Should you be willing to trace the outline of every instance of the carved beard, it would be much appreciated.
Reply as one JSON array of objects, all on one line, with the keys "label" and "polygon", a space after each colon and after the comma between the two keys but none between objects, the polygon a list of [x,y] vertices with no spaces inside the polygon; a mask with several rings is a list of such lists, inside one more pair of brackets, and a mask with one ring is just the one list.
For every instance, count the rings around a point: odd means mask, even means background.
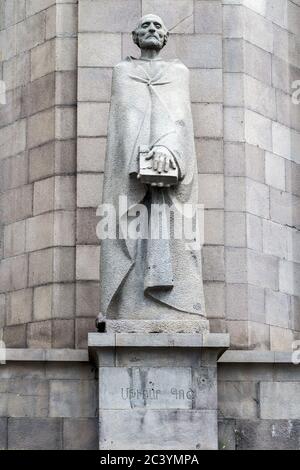
[{"label": "carved beard", "polygon": [[[156,44],[153,43],[148,45],[146,44],[143,45],[143,49],[149,49],[160,50],[164,48],[167,43],[167,35],[165,35],[164,38],[162,45],[161,42],[157,42]],[[137,46],[141,49],[142,49],[138,35],[136,33],[134,41]]]}]

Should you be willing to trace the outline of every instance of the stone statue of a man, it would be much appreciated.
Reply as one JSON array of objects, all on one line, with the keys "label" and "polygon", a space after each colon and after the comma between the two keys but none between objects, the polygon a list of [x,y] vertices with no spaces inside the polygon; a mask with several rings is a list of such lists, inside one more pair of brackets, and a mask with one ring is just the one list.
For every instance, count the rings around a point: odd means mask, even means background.
[{"label": "stone statue of a man", "polygon": [[[116,237],[109,237],[101,241],[101,260],[100,275],[101,289],[100,322],[105,320],[107,331],[132,332],[201,332],[207,329],[203,291],[201,255],[199,247],[195,247],[195,238],[184,236],[154,237],[148,232],[148,236],[131,237],[124,233],[133,213],[148,214],[142,219],[153,228],[157,228],[161,221],[168,221],[168,230],[181,220],[186,207],[197,204],[197,171],[189,91],[189,71],[179,60],[165,61],[159,56],[170,35],[161,18],[154,14],[142,17],[133,33],[133,39],[142,52],[140,58],[128,57],[114,68],[103,195],[103,204],[114,205],[118,217],[111,215],[109,223],[117,223]],[[143,167],[151,173],[149,182],[142,177]],[[120,206],[120,196],[128,198],[126,208]],[[144,155],[143,165],[140,160],[143,151]]]}]

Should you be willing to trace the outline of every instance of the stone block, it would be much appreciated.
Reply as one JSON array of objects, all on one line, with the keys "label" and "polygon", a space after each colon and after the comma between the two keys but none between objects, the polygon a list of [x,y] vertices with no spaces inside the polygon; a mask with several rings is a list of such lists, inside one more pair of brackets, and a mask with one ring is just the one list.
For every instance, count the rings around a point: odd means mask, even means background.
[{"label": "stone block", "polygon": [[253,145],[261,148],[268,151],[272,151],[272,121],[257,113],[246,109],[245,114],[245,134],[246,142]]},{"label": "stone block", "polygon": [[55,104],[55,73],[51,73],[31,82],[26,86],[24,96],[23,94],[22,108],[22,112],[24,116],[28,116],[44,110],[49,108]]},{"label": "stone block", "polygon": [[29,117],[28,122],[28,143],[29,149],[43,144],[54,139],[55,137],[55,111],[53,107],[52,109],[46,110]]},{"label": "stone block", "polygon": [[273,222],[268,220],[263,220],[263,248],[265,253],[276,256],[283,259],[288,259],[289,255],[292,251],[292,234],[291,230],[287,227]]},{"label": "stone block", "polygon": [[224,281],[225,279],[224,251],[224,246],[204,246],[203,249],[203,279],[207,281]]},{"label": "stone block", "polygon": [[292,295],[300,296],[300,263],[294,263],[280,259],[279,264],[279,289],[283,292]]},{"label": "stone block", "polygon": [[79,103],[78,108],[78,135],[81,137],[102,137],[107,135],[108,116],[109,110],[109,103]]},{"label": "stone block", "polygon": [[233,177],[234,176],[243,176],[246,174],[245,155],[245,144],[238,142],[224,142],[224,172],[225,176]]},{"label": "stone block", "polygon": [[299,33],[300,19],[299,5],[298,2],[293,3],[289,2],[288,3],[287,7],[288,25],[288,29],[293,33],[296,35]]},{"label": "stone block", "polygon": [[258,403],[257,388],[255,382],[219,382],[218,387],[218,400],[220,413],[227,418],[253,419],[257,417],[258,409]]},{"label": "stone block", "polygon": [[32,318],[32,289],[26,289],[22,290],[19,290],[8,294],[7,305],[7,319],[6,323],[8,326],[13,325],[22,324],[30,322]]},{"label": "stone block", "polygon": [[60,419],[46,418],[39,418],[25,417],[23,418],[9,418],[8,423],[8,449],[13,450],[61,450],[62,446],[62,425]]},{"label": "stone block", "polygon": [[76,124],[77,126],[76,117],[76,109],[71,107],[58,107],[55,111],[55,135],[57,139],[71,139],[76,137]]},{"label": "stone block", "polygon": [[271,85],[272,81],[272,55],[268,52],[258,47],[253,44],[246,41],[244,44],[244,71],[251,76],[267,84]]},{"label": "stone block", "polygon": [[103,174],[80,174],[77,178],[77,204],[79,208],[90,207],[97,208],[101,202],[102,196]]},{"label": "stone block", "polygon": [[42,286],[34,288],[33,309],[33,317],[35,321],[47,320],[52,318],[52,288],[51,284],[46,286]]},{"label": "stone block", "polygon": [[270,351],[270,326],[263,323],[254,322],[249,320],[248,325],[248,348],[252,350],[265,351]]},{"label": "stone block", "polygon": [[37,13],[48,8],[49,7],[53,4],[53,0],[27,0],[26,11],[26,15],[29,16],[35,15]]},{"label": "stone block", "polygon": [[14,25],[0,32],[0,46],[2,53],[2,60],[8,60],[12,58],[12,57],[16,55],[17,42],[16,39],[16,26]]},{"label": "stone block", "polygon": [[260,415],[261,419],[299,419],[300,393],[300,382],[275,382],[271,383],[267,382],[260,382]]},{"label": "stone block", "polygon": [[269,218],[270,210],[270,201],[269,190],[268,186],[250,179],[247,179],[246,186],[247,196],[246,208],[247,206],[247,211],[254,215],[265,218]]},{"label": "stone block", "polygon": [[163,55],[166,59],[175,57],[182,61],[188,68],[214,69],[218,69],[222,68],[222,41],[220,35],[185,34],[186,35],[179,34],[172,35],[172,41],[169,42],[166,48],[163,52]]},{"label": "stone block", "polygon": [[223,77],[224,87],[224,105],[229,107],[232,106],[239,107],[243,107],[245,103],[244,96],[245,91],[244,82],[244,75],[241,73],[224,73]]},{"label": "stone block", "polygon": [[225,38],[243,38],[244,33],[243,16],[243,7],[237,3],[232,5],[231,2],[226,2],[223,5],[223,34]]},{"label": "stone block", "polygon": [[191,69],[190,73],[191,95],[191,101],[195,103],[199,103],[203,102],[210,103],[214,103],[222,102],[223,93],[222,76],[222,69]]},{"label": "stone block", "polygon": [[242,212],[246,211],[246,182],[245,178],[239,177],[225,177],[225,207],[227,211]]},{"label": "stone block", "polygon": [[291,316],[292,328],[297,331],[300,331],[300,298],[295,296],[292,296],[291,299]]},{"label": "stone block", "polygon": [[2,223],[6,224],[10,224],[19,220],[21,220],[32,215],[32,185],[27,185],[17,188],[13,189],[3,194],[0,198],[0,202]]},{"label": "stone block", "polygon": [[33,81],[50,73],[55,71],[56,65],[56,45],[55,40],[51,40],[44,43],[34,48],[31,52],[31,80]]},{"label": "stone block", "polygon": [[32,49],[40,44],[44,42],[45,36],[45,14],[46,13],[42,12],[30,17],[23,21],[16,24],[16,48],[18,54],[28,50]]},{"label": "stone block", "polygon": [[221,105],[213,103],[212,104],[204,103],[194,103],[192,107],[194,126],[195,137],[221,138],[223,134],[223,109]]},{"label": "stone block", "polygon": [[236,450],[298,450],[299,428],[298,422],[280,420],[260,420],[237,420],[235,425],[236,429]]},{"label": "stone block", "polygon": [[15,256],[21,254],[25,252],[25,220],[22,220],[6,226],[5,225],[4,232],[4,256],[6,257]]},{"label": "stone block", "polygon": [[225,240],[226,246],[235,247],[246,247],[246,216],[244,213],[236,212],[226,212],[225,217]]},{"label": "stone block", "polygon": [[[112,68],[79,68],[78,85],[78,100],[85,102],[110,102],[111,90],[112,72]],[[101,83],[101,86],[98,85]]]},{"label": "stone block", "polygon": [[168,29],[175,33],[193,33],[193,24],[194,20],[193,9],[193,2],[190,0],[184,0],[178,3],[174,9],[170,8],[170,4],[168,0],[143,0],[142,5],[142,15],[153,13],[159,14],[163,19]]},{"label": "stone block", "polygon": [[246,349],[248,345],[248,322],[246,321],[227,321],[227,326],[228,332],[230,336],[231,346],[231,348],[236,349]]},{"label": "stone block", "polygon": [[3,63],[3,79],[6,84],[6,89],[9,90],[14,89],[27,84],[30,80],[30,52],[25,52],[17,56],[13,57],[9,60]]},{"label": "stone block", "polygon": [[75,337],[74,320],[68,320],[53,320],[52,329],[52,347],[55,349],[73,349],[74,347]]},{"label": "stone block", "polygon": [[25,152],[13,157],[0,161],[1,174],[1,186],[3,192],[9,189],[11,189],[28,184],[28,162],[26,153]]},{"label": "stone block", "polygon": [[222,140],[206,139],[196,139],[195,142],[196,148],[196,152],[198,159],[198,172],[206,174],[209,173],[223,173],[223,144]]},{"label": "stone block", "polygon": [[48,213],[42,215],[27,219],[26,222],[26,251],[34,251],[43,249],[52,246],[54,241],[53,239],[54,221],[53,213]]},{"label": "stone block", "polygon": [[196,33],[207,34],[222,34],[222,7],[221,2],[217,1],[206,1],[197,1],[195,5],[195,29]]},{"label": "stone block", "polygon": [[267,289],[265,294],[266,296],[266,319],[267,323],[273,326],[277,326],[283,328],[290,328],[290,300],[289,296],[280,292],[275,292],[271,290]]},{"label": "stone block", "polygon": [[99,138],[79,138],[77,144],[78,172],[104,172],[104,165],[106,149],[106,139],[101,137]]},{"label": "stone block", "polygon": [[[217,430],[216,411],[168,410],[105,410],[100,413],[100,449],[128,449],[132,448],[137,449],[178,449],[182,450],[195,449],[217,449]],[[168,423],[168,426],[161,426],[161,422]],[[139,435],[139,442],[136,441],[136,435]],[[129,430],[127,424],[129,421],[131,424]]]},{"label": "stone block", "polygon": [[272,289],[273,290],[278,290],[278,280],[279,276],[278,271],[278,260],[274,257],[270,255],[259,254],[251,250],[249,250],[247,258],[248,260],[248,279],[249,283],[254,285]]},{"label": "stone block", "polygon": [[50,380],[50,387],[49,416],[54,417],[67,417],[74,418],[79,417],[84,418],[96,416],[97,408],[97,403],[96,382],[89,380]]},{"label": "stone block", "polygon": [[34,286],[44,284],[51,282],[71,282],[74,278],[75,261],[74,258],[74,249],[70,247],[58,247],[56,248],[52,248],[40,251],[33,252],[29,254],[29,285]]},{"label": "stone block", "polygon": [[[78,65],[81,67],[114,67],[121,59],[121,35],[112,33],[80,33],[78,47]],[[103,47],[104,44],[109,44],[109,48]]]},{"label": "stone block", "polygon": [[56,88],[55,99],[55,103],[58,105],[77,105],[77,81],[76,72],[72,70],[67,71],[60,71],[56,72],[55,77],[55,84]]},{"label": "stone block", "polygon": [[243,108],[229,107],[224,107],[224,138],[226,141],[241,142],[245,142],[245,121],[244,110]]},{"label": "stone block", "polygon": [[235,450],[236,446],[236,442],[235,420],[225,419],[219,419],[218,424],[218,440],[219,444],[218,446],[219,450],[225,451],[228,450]]},{"label": "stone block", "polygon": [[34,183],[34,215],[36,215],[53,210],[60,210],[62,209],[70,211],[75,209],[75,178],[72,176],[59,176],[55,177],[49,178]]},{"label": "stone block", "polygon": [[219,210],[206,210],[204,213],[204,240],[205,244],[212,245],[220,245],[224,244],[224,212]]},{"label": "stone block", "polygon": [[[80,32],[132,32],[140,17],[140,2],[137,0],[115,0],[113,3],[108,0],[91,2],[88,0],[83,0],[80,6],[79,13],[79,28]],[[116,10],[118,13],[118,17],[116,20]]]},{"label": "stone block", "polygon": [[224,283],[218,282],[204,282],[204,290],[206,310],[207,315],[209,319],[216,318],[224,318],[225,314],[225,288]]},{"label": "stone block", "polygon": [[273,326],[270,327],[270,332],[271,350],[276,351],[287,352],[291,352],[292,350],[292,345],[294,340],[294,336],[292,331],[288,329],[284,329],[279,327]]},{"label": "stone block", "polygon": [[77,244],[95,244],[99,245],[100,242],[97,236],[96,231],[96,226],[99,221],[99,217],[96,216],[96,210],[89,208],[82,209],[78,209],[77,214]]},{"label": "stone block", "polygon": [[11,348],[25,348],[27,347],[26,336],[26,325],[24,324],[22,325],[10,326],[4,327],[3,338],[4,341],[6,345],[6,347]]},{"label": "stone block", "polygon": [[26,147],[26,119],[22,119],[14,123],[4,127],[0,129],[0,137],[1,155],[0,159],[4,159],[10,156],[16,155],[24,151]]},{"label": "stone block", "polygon": [[274,188],[270,188],[270,211],[271,219],[280,224],[285,225],[299,227],[300,203],[300,198],[289,193],[280,191]]},{"label": "stone block", "polygon": [[257,146],[246,144],[245,147],[246,172],[246,175],[250,178],[262,183],[266,182],[265,181],[265,152]]},{"label": "stone block", "polygon": [[[4,106],[2,105],[0,109],[0,121],[2,126],[8,125],[18,120],[23,117],[22,108],[22,98],[21,89],[16,89],[18,90],[6,91],[5,95],[6,105]],[[1,92],[3,94],[3,84]]]},{"label": "stone block", "polygon": [[57,35],[68,36],[73,36],[77,34],[78,28],[78,16],[77,12],[78,8],[76,4],[72,4],[72,3],[61,4],[57,4],[47,9],[46,14],[46,39],[52,38]]},{"label": "stone block", "polygon": [[244,45],[242,39],[224,39],[223,44],[224,72],[243,72],[244,68],[244,51],[243,49]]},{"label": "stone block", "polygon": [[65,418],[63,426],[63,446],[65,450],[99,450],[98,424],[98,418]]},{"label": "stone block", "polygon": [[48,383],[45,381],[38,378],[23,378],[2,379],[0,387],[1,391],[2,399],[0,407],[0,413],[2,416],[17,417],[33,416],[38,417],[46,417],[48,410]]},{"label": "stone block", "polygon": [[93,281],[99,280],[100,252],[100,247],[94,246],[82,245],[84,246],[77,246],[76,253],[76,279],[80,280]]},{"label": "stone block", "polygon": [[263,250],[263,229],[262,224],[263,220],[259,217],[255,216],[251,214],[246,214],[246,225],[247,247],[256,251],[262,252]]},{"label": "stone block", "polygon": [[226,318],[230,320],[248,320],[248,288],[246,284],[227,284],[226,289]]},{"label": "stone block", "polygon": [[52,346],[52,326],[51,321],[38,321],[40,322],[35,322],[28,324],[27,335],[27,343],[29,348],[42,349],[50,349]]},{"label": "stone block", "polygon": [[271,22],[251,10],[246,8],[244,11],[244,36],[245,40],[255,45],[268,52],[273,53],[273,26]]},{"label": "stone block", "polygon": [[245,106],[249,109],[269,118],[275,120],[277,115],[276,112],[276,104],[275,89],[252,77],[245,74],[244,79],[244,88]]},{"label": "stone block", "polygon": [[78,282],[76,288],[76,316],[83,317],[87,316],[88,317],[92,317],[95,313],[99,311],[100,299],[100,293],[99,284],[95,282],[88,282],[84,283],[82,282]]},{"label": "stone block", "polygon": [[0,418],[0,450],[6,450],[7,448],[7,418]]},{"label": "stone block", "polygon": [[6,27],[13,24],[17,23],[21,21],[25,18],[26,9],[25,0],[12,0],[7,2],[3,1],[2,4],[3,12],[2,10],[4,23]]},{"label": "stone block", "polygon": [[229,283],[247,283],[247,250],[244,248],[237,248],[225,247],[225,256],[226,262],[225,260],[226,272],[226,281]]},{"label": "stone block", "polygon": [[29,175],[30,181],[35,181],[41,179],[46,178],[55,174],[64,173],[73,173],[75,168],[75,142],[71,140],[69,141],[52,141],[29,151]]},{"label": "stone block", "polygon": [[84,317],[86,318],[77,318],[75,322],[75,347],[78,349],[87,349],[88,335],[88,333],[93,332],[95,332],[96,328],[95,321],[95,316],[93,312],[93,316],[90,318]]},{"label": "stone block", "polygon": [[76,70],[77,66],[77,38],[56,38],[56,71],[69,71]]},{"label": "stone block", "polygon": [[223,175],[213,174],[198,174],[199,194],[199,203],[204,204],[204,209],[222,209],[224,206],[224,180]]},{"label": "stone block", "polygon": [[0,292],[4,292],[22,289],[27,287],[27,282],[28,278],[27,274],[28,264],[28,260],[26,255],[20,255],[12,258],[3,259],[0,264],[1,283],[0,288]]}]

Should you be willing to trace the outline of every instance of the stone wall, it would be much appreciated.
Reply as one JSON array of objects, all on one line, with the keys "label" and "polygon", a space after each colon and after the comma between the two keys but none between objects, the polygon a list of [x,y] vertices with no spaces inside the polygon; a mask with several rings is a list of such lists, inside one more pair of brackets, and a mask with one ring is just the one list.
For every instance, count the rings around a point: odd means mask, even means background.
[{"label": "stone wall", "polygon": [[264,359],[261,352],[255,356],[246,356],[240,360],[237,356],[232,362],[224,355],[218,367],[218,396],[219,418],[219,450],[299,450],[300,434],[300,399],[300,367],[290,363],[290,359],[287,354],[285,359],[275,359],[269,356]]},{"label": "stone wall", "polygon": [[294,338],[299,339],[299,321],[300,223],[299,173],[300,153],[300,106],[292,103],[293,81],[300,78],[300,5],[298,1],[276,0],[256,0],[232,1],[223,0],[224,88],[225,233],[226,255],[226,312],[227,326],[233,348],[290,350]]},{"label": "stone wall", "polygon": [[0,260],[0,302],[1,308],[0,323],[1,335],[8,347],[68,347],[73,348],[78,342],[80,324],[74,321],[75,287],[75,234],[76,180],[74,175],[76,168],[76,139],[77,0],[56,1],[52,0],[0,0],[0,26],[1,78],[6,86],[6,105],[0,105],[1,245]]}]

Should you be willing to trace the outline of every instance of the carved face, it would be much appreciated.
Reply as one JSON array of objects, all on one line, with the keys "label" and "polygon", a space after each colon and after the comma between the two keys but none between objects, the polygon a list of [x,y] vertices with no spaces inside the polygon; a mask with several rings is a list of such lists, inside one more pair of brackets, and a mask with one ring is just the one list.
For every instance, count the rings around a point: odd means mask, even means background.
[{"label": "carved face", "polygon": [[137,27],[133,33],[133,39],[140,49],[151,49],[160,50],[166,45],[169,34],[161,18],[155,15],[145,15],[140,21]]}]

